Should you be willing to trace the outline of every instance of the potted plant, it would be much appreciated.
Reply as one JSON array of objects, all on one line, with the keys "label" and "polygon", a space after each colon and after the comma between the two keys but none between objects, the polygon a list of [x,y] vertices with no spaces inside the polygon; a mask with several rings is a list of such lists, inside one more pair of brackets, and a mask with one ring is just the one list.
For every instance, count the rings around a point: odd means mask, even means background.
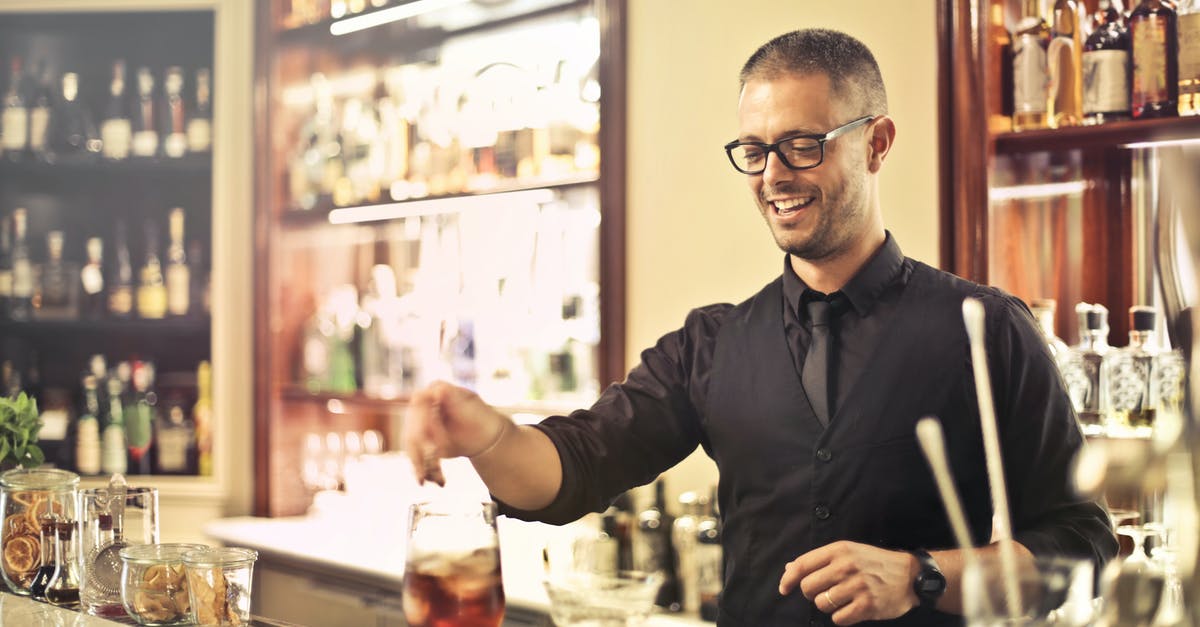
[{"label": "potted plant", "polygon": [[45,458],[44,453],[37,444],[38,436],[42,424],[37,407],[36,400],[22,393],[15,397],[0,397],[0,469],[14,468],[18,466],[33,468],[42,464]]}]

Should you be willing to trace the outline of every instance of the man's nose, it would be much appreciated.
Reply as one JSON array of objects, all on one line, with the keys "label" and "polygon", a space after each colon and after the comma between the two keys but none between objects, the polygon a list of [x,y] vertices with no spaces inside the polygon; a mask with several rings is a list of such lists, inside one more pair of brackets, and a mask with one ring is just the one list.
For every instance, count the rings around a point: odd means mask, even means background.
[{"label": "man's nose", "polygon": [[787,167],[783,162],[779,155],[774,151],[770,151],[766,157],[765,168],[762,174],[763,182],[769,185],[773,185],[777,181],[790,180],[795,172]]}]

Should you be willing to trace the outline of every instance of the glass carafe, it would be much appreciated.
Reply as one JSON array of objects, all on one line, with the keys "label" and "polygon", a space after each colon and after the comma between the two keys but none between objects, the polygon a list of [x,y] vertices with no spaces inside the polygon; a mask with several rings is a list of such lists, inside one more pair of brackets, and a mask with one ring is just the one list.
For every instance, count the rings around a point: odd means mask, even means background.
[{"label": "glass carafe", "polygon": [[0,530],[0,546],[4,547],[0,571],[8,588],[16,594],[31,595],[30,589],[41,563],[41,530],[43,521],[75,520],[75,494],[79,479],[78,475],[67,471],[52,469],[27,469],[19,468],[0,473],[0,509],[3,513],[3,524]]}]

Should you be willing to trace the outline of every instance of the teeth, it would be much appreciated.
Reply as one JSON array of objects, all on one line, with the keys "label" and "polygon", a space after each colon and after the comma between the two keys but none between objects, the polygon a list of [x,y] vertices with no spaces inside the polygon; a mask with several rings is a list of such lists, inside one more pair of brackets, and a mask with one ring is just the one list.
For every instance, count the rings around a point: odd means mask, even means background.
[{"label": "teeth", "polygon": [[805,198],[801,199],[790,199],[780,200],[773,202],[778,211],[784,211],[793,209],[799,206],[808,204],[811,200],[810,198]]}]

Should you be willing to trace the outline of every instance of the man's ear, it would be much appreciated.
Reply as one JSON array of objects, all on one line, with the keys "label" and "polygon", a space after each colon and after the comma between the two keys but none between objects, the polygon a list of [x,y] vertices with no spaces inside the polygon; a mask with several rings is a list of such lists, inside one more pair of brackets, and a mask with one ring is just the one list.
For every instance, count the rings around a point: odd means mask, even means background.
[{"label": "man's ear", "polygon": [[870,124],[868,140],[868,168],[871,173],[878,173],[893,144],[895,136],[895,124],[890,117],[883,115]]}]

